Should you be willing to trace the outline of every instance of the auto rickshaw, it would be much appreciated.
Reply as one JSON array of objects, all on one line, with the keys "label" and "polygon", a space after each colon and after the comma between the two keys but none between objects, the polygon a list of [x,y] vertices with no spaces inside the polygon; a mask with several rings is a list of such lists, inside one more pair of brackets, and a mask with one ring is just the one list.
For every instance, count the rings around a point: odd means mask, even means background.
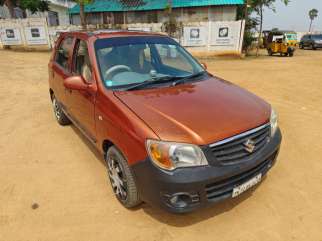
[{"label": "auto rickshaw", "polygon": [[274,54],[278,53],[282,56],[288,56],[293,57],[297,44],[297,39],[296,34],[295,32],[285,31],[273,31],[269,33],[267,40],[267,50],[269,55],[271,56]]}]

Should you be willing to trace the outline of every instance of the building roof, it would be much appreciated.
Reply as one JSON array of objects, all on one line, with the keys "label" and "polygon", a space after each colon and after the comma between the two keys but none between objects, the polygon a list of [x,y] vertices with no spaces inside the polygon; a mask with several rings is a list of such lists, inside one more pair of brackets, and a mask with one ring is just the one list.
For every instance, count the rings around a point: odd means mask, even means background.
[{"label": "building roof", "polygon": [[[96,0],[91,4],[85,5],[85,12],[108,12],[131,11],[135,11],[156,10],[160,10],[165,9],[168,4],[169,0],[143,0],[144,4],[134,7],[125,7],[121,4],[119,0]],[[237,5],[244,4],[244,0],[172,0],[172,8],[193,7],[211,6],[216,5]],[[77,5],[70,9],[70,13],[79,13],[79,5]]]}]

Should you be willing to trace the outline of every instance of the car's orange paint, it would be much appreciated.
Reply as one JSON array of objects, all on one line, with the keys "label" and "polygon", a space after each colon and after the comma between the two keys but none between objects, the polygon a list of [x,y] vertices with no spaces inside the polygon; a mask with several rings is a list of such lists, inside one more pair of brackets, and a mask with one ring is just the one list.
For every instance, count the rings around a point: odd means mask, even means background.
[{"label": "car's orange paint", "polygon": [[261,125],[269,121],[270,111],[270,106],[265,102],[254,95],[226,81],[214,77],[203,81],[158,89],[143,90],[137,91],[116,92],[115,94],[135,113],[143,119],[143,121],[155,131],[162,140],[189,143],[200,145],[209,144],[232,136]]},{"label": "car's orange paint", "polygon": [[[71,36],[87,41],[92,68],[93,82],[88,90],[70,90],[65,88],[63,83],[64,79],[72,75],[72,62],[69,63],[69,72],[64,70],[54,62],[55,48],[49,64],[49,81],[50,89],[61,102],[67,106],[67,110],[75,118],[74,122],[92,139],[98,149],[103,153],[103,142],[107,140],[115,144],[125,156],[131,165],[143,160],[148,156],[145,147],[146,139],[160,139],[168,141],[184,142],[202,145],[211,143],[256,127],[269,121],[270,111],[269,104],[252,94],[228,82],[211,76],[208,80],[170,87],[123,92],[114,92],[105,88],[100,76],[94,49],[94,43],[97,38],[109,38],[123,36],[132,36],[161,35],[136,32],[128,32],[116,32],[96,34],[88,34],[84,32],[66,33],[61,34],[57,44],[66,36]],[[73,53],[71,48],[70,59]]]}]

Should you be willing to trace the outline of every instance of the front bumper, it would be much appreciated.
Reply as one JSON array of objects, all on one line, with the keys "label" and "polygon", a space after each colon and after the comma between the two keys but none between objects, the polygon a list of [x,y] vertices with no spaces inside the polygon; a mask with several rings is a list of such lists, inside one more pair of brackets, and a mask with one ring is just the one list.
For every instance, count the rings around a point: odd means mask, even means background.
[{"label": "front bumper", "polygon": [[[232,165],[222,165],[187,168],[181,168],[171,172],[164,171],[158,168],[148,159],[132,166],[132,168],[138,186],[141,199],[153,206],[157,206],[165,209],[171,212],[178,213],[184,213],[232,197],[233,188],[246,182],[260,173],[264,176],[275,163],[279,150],[282,137],[279,129],[275,135],[265,147],[248,161]],[[181,198],[187,204],[182,206],[181,203],[175,203],[179,205],[173,205],[170,200],[176,196]]]}]

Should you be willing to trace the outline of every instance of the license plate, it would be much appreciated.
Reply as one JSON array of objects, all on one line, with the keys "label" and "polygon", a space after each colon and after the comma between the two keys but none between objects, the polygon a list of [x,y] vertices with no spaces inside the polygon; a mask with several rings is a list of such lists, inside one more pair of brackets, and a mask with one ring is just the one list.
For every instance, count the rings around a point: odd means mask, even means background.
[{"label": "license plate", "polygon": [[233,189],[232,196],[233,198],[238,196],[244,192],[257,184],[261,181],[262,175],[261,173],[246,182],[238,186]]}]

